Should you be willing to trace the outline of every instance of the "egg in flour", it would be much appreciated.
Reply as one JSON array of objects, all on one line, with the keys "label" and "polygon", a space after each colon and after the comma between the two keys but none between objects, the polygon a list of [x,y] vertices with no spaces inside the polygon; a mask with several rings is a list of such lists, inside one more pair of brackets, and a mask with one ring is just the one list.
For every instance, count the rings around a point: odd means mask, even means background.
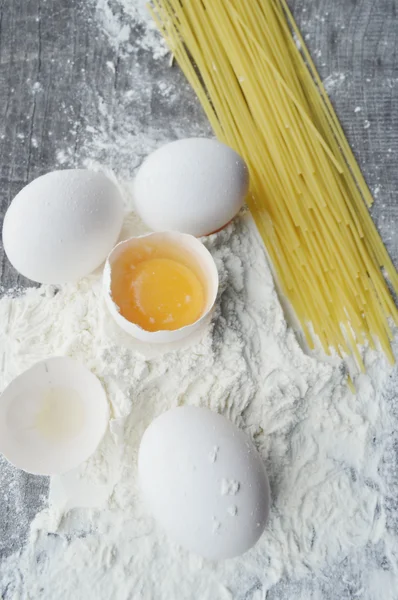
[{"label": "egg in flour", "polygon": [[151,154],[144,162],[137,174],[134,185],[135,207],[137,212],[147,226],[156,231],[172,230],[197,236],[207,235],[222,228],[238,213],[244,202],[249,183],[248,169],[244,161],[233,149],[214,139],[198,138],[189,138],[172,142],[163,146]]},{"label": "egg in flour", "polygon": [[154,517],[170,536],[188,550],[210,559],[224,559],[242,554],[255,544],[262,534],[268,517],[270,501],[269,483],[262,460],[247,435],[222,416],[203,408],[182,407],[168,411],[154,420],[145,432],[140,445],[138,463],[140,483],[144,497]]},{"label": "egg in flour", "polygon": [[75,169],[55,171],[44,175],[36,179],[23,188],[13,200],[6,213],[3,226],[3,243],[6,254],[11,263],[22,275],[36,282],[57,284],[76,280],[90,273],[103,263],[107,255],[116,242],[120,232],[124,214],[122,198],[116,185],[102,173],[86,170]]}]

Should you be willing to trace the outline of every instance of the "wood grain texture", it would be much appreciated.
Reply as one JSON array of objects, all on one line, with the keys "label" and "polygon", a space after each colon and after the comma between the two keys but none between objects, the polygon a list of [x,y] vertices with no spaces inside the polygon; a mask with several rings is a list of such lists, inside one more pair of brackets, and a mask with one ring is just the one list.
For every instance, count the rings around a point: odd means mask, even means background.
[{"label": "wood grain texture", "polygon": [[398,182],[397,160],[398,156],[398,28],[397,3],[393,0],[356,0],[332,2],[325,0],[311,2],[297,0],[291,4],[298,23],[323,79],[341,74],[345,77],[330,89],[330,96],[367,181],[376,198],[372,215],[387,247],[394,260],[398,260],[398,240],[396,231],[398,223],[398,204],[397,200]]},{"label": "wood grain texture", "polygon": [[[134,47],[135,29],[131,28],[130,42],[134,49],[127,56],[111,44],[95,18],[95,0],[0,0],[0,209],[1,221],[12,198],[24,185],[38,175],[59,167],[58,151],[68,151],[68,161],[65,166],[80,166],[90,134],[98,126],[97,97],[101,96],[109,114],[109,138],[122,130],[125,121],[134,119],[142,125],[159,129],[160,140],[209,130],[205,118],[194,96],[177,68],[168,69],[167,60],[154,60],[151,53]],[[371,189],[375,192],[375,203],[372,214],[392,257],[398,261],[398,201],[398,26],[397,3],[393,0],[291,0],[290,4],[322,77],[328,78],[330,95]],[[0,555],[6,555],[20,547],[27,535],[29,522],[46,501],[48,480],[17,472],[0,459]],[[4,289],[33,285],[12,270],[0,245],[0,277]],[[138,150],[121,167],[117,157],[105,156],[110,166],[122,170],[124,176],[132,174],[143,157]],[[139,96],[132,99],[120,115],[120,97],[131,89],[137,76],[148,83]],[[177,99],[169,102],[157,92],[156,82],[161,77],[178,91]],[[392,526],[397,526],[398,507],[391,506],[388,516]],[[325,590],[322,597],[335,597]],[[289,593],[295,598],[294,585]]]}]

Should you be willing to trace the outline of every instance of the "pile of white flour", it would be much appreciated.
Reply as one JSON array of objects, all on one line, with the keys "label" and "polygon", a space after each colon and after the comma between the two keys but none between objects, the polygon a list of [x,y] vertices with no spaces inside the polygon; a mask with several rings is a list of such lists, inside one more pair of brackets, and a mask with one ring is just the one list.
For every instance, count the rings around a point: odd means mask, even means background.
[{"label": "pile of white flour", "polygon": [[[68,355],[81,361],[101,379],[112,407],[111,431],[95,455],[74,474],[52,481],[52,505],[35,518],[29,543],[21,553],[10,557],[1,568],[0,578],[9,598],[75,599],[144,598],[160,600],[238,598],[257,598],[285,575],[298,578],[332,565],[366,546],[383,544],[391,555],[398,550],[395,539],[387,531],[383,497],[387,483],[382,467],[394,422],[389,408],[390,370],[383,357],[369,351],[364,354],[369,374],[358,377],[356,398],[346,388],[339,365],[328,364],[304,354],[285,322],[261,243],[249,216],[241,216],[227,229],[205,240],[218,263],[222,284],[213,325],[184,347],[162,349],[137,345],[115,328],[103,304],[99,275],[56,291],[48,286],[29,290],[20,298],[3,298],[0,303],[0,319],[3,324],[1,389],[30,364],[53,355]],[[145,511],[137,487],[136,458],[140,437],[153,418],[165,409],[185,404],[205,406],[226,416],[251,435],[266,464],[271,482],[273,503],[269,525],[259,543],[242,558],[215,563],[188,554],[166,538]],[[380,573],[367,571],[362,598],[376,598],[365,592]],[[383,590],[384,600],[395,596]],[[259,595],[243,595],[253,588]]]},{"label": "pile of white flour", "polygon": [[[4,599],[77,600],[293,600],[360,598],[364,600],[397,600],[398,534],[396,526],[398,409],[394,407],[398,376],[380,353],[364,351],[367,374],[356,378],[356,397],[347,389],[341,363],[337,360],[305,355],[285,321],[262,245],[248,214],[204,241],[217,261],[221,282],[216,311],[211,326],[181,346],[155,348],[138,344],[115,327],[102,300],[100,274],[57,290],[49,285],[0,300],[0,392],[21,371],[49,356],[67,355],[81,361],[102,380],[111,405],[110,431],[95,455],[75,473],[51,480],[50,507],[36,516],[29,539],[22,551],[9,557],[0,565],[0,594]],[[142,433],[155,416],[170,408],[184,404],[205,406],[228,417],[251,436],[265,462],[270,477],[273,503],[268,527],[257,545],[243,557],[216,563],[190,555],[168,540],[147,513],[137,486],[136,457]],[[74,148],[60,146],[57,156],[60,166],[92,166],[100,163],[126,181],[148,152],[170,138],[208,134],[204,120],[200,121],[192,103],[189,119],[170,122],[162,115],[143,113],[153,100],[175,106],[181,101],[179,86],[165,69],[155,82],[139,61],[137,51],[151,53],[156,61],[166,52],[147,17],[141,0],[93,0],[98,26],[116,57],[108,64],[111,75],[118,61],[128,61],[132,89],[126,92],[111,85],[112,98],[97,96],[82,133],[88,140],[78,157]],[[123,236],[142,232],[142,225],[130,213]],[[130,208],[129,185],[122,184]]]}]

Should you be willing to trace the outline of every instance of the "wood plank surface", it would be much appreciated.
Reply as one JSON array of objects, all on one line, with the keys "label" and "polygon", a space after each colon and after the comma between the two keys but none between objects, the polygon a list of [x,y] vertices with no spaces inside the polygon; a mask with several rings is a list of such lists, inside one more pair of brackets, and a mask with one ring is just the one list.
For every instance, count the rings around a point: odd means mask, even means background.
[{"label": "wood plank surface", "polygon": [[[36,176],[56,168],[81,166],[86,159],[101,161],[124,177],[131,177],[144,157],[140,146],[116,149],[110,144],[92,144],[91,140],[100,127],[111,140],[117,140],[127,122],[136,124],[137,130],[154,129],[158,141],[209,132],[206,120],[192,92],[177,68],[168,68],[168,58],[154,59],[152,52],[134,44],[141,30],[130,23],[129,38],[125,44],[114,45],[98,20],[99,3],[93,0],[0,0],[0,227],[7,206],[18,191]],[[393,0],[291,0],[291,6],[375,198],[372,214],[393,259],[398,261],[398,56],[398,4]],[[46,501],[48,486],[47,479],[26,475],[11,468],[0,458],[0,558],[18,549],[26,538],[29,522]],[[13,271],[0,245],[0,276],[3,289],[33,285]],[[119,22],[129,21],[121,0],[109,0],[108,6],[119,15]],[[174,88],[172,99],[159,93],[159,80]],[[396,506],[391,518],[397,522],[398,511]],[[106,121],[99,102],[106,107]],[[129,102],[121,100],[131,93]]]}]

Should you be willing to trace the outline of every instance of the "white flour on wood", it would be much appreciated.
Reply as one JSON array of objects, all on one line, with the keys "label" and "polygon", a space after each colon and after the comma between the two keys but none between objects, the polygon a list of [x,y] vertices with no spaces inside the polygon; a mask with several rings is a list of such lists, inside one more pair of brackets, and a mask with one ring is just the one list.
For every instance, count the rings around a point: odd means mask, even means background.
[{"label": "white flour on wood", "polygon": [[[162,600],[242,598],[241,590],[260,590],[262,594],[286,576],[298,578],[330,568],[346,558],[362,552],[381,552],[388,564],[365,571],[361,598],[378,598],[367,591],[375,578],[385,577],[393,586],[396,539],[386,526],[386,492],[394,474],[386,467],[391,458],[390,435],[397,422],[391,406],[394,385],[388,382],[392,374],[383,357],[369,350],[364,354],[369,374],[357,377],[357,397],[348,392],[339,366],[305,355],[285,322],[259,238],[249,217],[245,215],[206,242],[217,261],[222,281],[217,311],[211,327],[189,345],[161,355],[159,349],[140,348],[114,326],[101,300],[100,280],[95,276],[76,285],[65,286],[57,293],[50,287],[29,290],[19,298],[3,298],[0,303],[2,361],[1,388],[37,360],[64,353],[85,363],[102,381],[113,409],[109,435],[94,456],[75,473],[52,481],[52,506],[38,515],[33,523],[30,541],[21,553],[9,557],[1,567],[0,578],[6,598],[78,599],[87,600],[144,598]],[[192,556],[168,540],[147,514],[137,488],[136,458],[140,437],[153,418],[168,408],[186,404],[204,406],[223,414],[251,435],[266,464],[271,482],[273,503],[269,524],[258,545],[241,558],[215,563]],[[395,592],[383,589],[383,598],[393,600]]]},{"label": "white flour on wood", "polygon": [[157,59],[164,57],[168,52],[166,45],[161,38],[148,9],[148,2],[145,0],[95,0],[96,17],[101,28],[107,37],[111,45],[122,54],[129,53],[138,48],[151,51],[154,58]]},{"label": "white flour on wood", "polygon": [[[396,525],[398,408],[394,407],[398,378],[382,356],[368,350],[364,355],[368,373],[357,378],[357,396],[347,391],[339,361],[311,358],[302,352],[292,331],[287,327],[261,243],[248,215],[205,241],[220,267],[221,291],[212,327],[189,343],[168,353],[135,344],[114,326],[102,302],[99,275],[56,291],[48,286],[27,291],[21,297],[0,300],[1,390],[22,371],[39,360],[57,354],[73,356],[91,369],[102,380],[113,410],[109,433],[96,454],[75,473],[51,481],[51,507],[38,515],[33,523],[30,538],[22,551],[7,558],[0,567],[0,595],[7,599],[76,600],[223,600],[270,600],[358,598],[365,600],[397,600],[398,538]],[[266,464],[270,476],[273,502],[269,524],[258,545],[242,557],[215,564],[188,554],[167,539],[146,512],[137,489],[136,459],[140,437],[153,418],[168,408],[185,404],[205,406],[228,417],[251,436]],[[116,54],[107,64],[110,72],[116,71],[117,60],[128,60],[132,88],[126,92],[115,88],[108,97],[100,90],[81,134],[86,143],[77,157],[74,148],[60,145],[57,160],[62,167],[104,165],[128,181],[145,156],[162,143],[180,137],[209,134],[210,130],[195,100],[179,111],[181,78],[177,85],[165,67],[156,80],[141,64],[138,53],[148,51],[156,60],[167,52],[144,9],[144,0],[93,0],[98,26]],[[124,233],[143,230],[132,214]],[[339,87],[344,78],[333,74],[327,86]],[[174,119],[168,117],[170,106],[175,108]],[[227,494],[232,489],[229,480],[224,487]],[[218,460],[216,446],[210,458]],[[155,98],[156,110],[148,112]],[[235,511],[231,494],[231,515]]]}]

